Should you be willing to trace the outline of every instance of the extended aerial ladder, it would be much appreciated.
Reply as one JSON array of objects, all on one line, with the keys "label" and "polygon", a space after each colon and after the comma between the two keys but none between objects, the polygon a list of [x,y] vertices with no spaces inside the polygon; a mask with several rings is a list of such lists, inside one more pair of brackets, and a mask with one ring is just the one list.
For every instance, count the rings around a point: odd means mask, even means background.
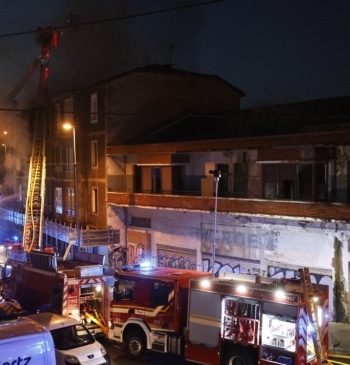
[{"label": "extended aerial ladder", "polygon": [[37,37],[37,41],[42,50],[40,60],[40,74],[38,92],[38,98],[36,110],[33,138],[32,152],[30,162],[26,202],[25,218],[22,243],[24,250],[29,251],[33,248],[42,248],[42,228],[44,204],[46,170],[45,151],[45,129],[47,121],[48,81],[48,64],[50,55],[50,51],[53,46],[57,46],[58,42],[58,33],[52,30],[49,24],[46,28],[38,28]]},{"label": "extended aerial ladder", "polygon": [[302,283],[307,314],[311,323],[313,324],[314,328],[311,332],[317,363],[319,365],[323,364],[327,358],[326,354],[327,350],[324,345],[323,340],[322,330],[319,324],[320,322],[318,317],[317,306],[316,302],[314,300],[314,291],[310,277],[309,268],[305,268],[303,269],[299,269],[300,278]]},{"label": "extended aerial ladder", "polygon": [[6,104],[10,106],[16,106],[16,101],[15,99],[18,94],[21,90],[23,86],[34,72],[39,64],[41,59],[40,56],[35,58],[33,62],[28,68],[21,78],[15,86],[8,95],[6,99]]}]

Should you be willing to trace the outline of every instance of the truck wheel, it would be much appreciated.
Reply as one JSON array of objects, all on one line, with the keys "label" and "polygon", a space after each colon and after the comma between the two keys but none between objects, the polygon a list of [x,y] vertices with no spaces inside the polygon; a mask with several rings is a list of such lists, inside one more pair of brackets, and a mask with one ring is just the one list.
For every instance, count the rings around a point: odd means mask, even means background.
[{"label": "truck wheel", "polygon": [[247,352],[243,351],[229,351],[224,357],[223,365],[253,365],[253,363],[251,357]]},{"label": "truck wheel", "polygon": [[126,335],[125,342],[125,349],[130,358],[137,359],[142,359],[144,356],[146,352],[146,342],[145,335],[140,331],[131,331]]}]

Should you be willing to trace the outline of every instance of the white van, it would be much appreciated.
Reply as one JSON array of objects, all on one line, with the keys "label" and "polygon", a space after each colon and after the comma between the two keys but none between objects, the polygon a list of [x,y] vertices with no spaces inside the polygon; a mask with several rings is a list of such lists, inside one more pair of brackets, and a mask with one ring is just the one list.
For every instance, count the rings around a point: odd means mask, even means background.
[{"label": "white van", "polygon": [[[109,357],[103,345],[99,343],[85,326],[73,318],[47,312],[46,312],[21,317],[29,322],[34,321],[50,331],[52,336],[55,347],[56,361],[57,365],[77,364],[92,365],[109,365],[110,363]],[[28,364],[22,363],[20,365],[26,365]],[[1,361],[0,365],[4,365]]]},{"label": "white van", "polygon": [[53,340],[51,334],[42,326],[37,323],[21,319],[0,324],[0,364],[3,365],[56,365],[55,352]]}]

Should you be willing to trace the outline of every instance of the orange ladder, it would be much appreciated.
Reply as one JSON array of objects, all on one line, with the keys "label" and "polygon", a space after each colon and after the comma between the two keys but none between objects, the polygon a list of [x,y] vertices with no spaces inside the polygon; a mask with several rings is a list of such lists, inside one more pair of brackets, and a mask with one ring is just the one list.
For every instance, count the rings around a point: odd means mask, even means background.
[{"label": "orange ladder", "polygon": [[306,308],[307,313],[309,320],[312,325],[314,330],[311,331],[317,362],[318,365],[320,365],[325,362],[327,362],[326,352],[321,333],[316,303],[314,300],[314,291],[313,286],[311,282],[309,268],[299,269],[300,278],[303,288],[304,297]]}]

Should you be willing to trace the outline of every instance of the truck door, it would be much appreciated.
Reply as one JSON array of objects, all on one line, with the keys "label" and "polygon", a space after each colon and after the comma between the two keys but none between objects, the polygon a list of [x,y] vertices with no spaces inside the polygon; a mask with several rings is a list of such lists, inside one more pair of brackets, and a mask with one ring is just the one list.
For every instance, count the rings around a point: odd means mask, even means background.
[{"label": "truck door", "polygon": [[221,309],[220,294],[216,293],[192,290],[190,294],[189,323],[189,340],[192,344],[201,345],[213,348],[218,346],[220,334],[221,318]]},{"label": "truck door", "polygon": [[151,282],[150,292],[150,296],[149,309],[144,313],[146,314],[145,319],[152,329],[164,329],[173,331],[177,328],[176,319],[174,315],[175,304],[174,301],[175,291],[173,282],[169,282],[158,280]]}]

